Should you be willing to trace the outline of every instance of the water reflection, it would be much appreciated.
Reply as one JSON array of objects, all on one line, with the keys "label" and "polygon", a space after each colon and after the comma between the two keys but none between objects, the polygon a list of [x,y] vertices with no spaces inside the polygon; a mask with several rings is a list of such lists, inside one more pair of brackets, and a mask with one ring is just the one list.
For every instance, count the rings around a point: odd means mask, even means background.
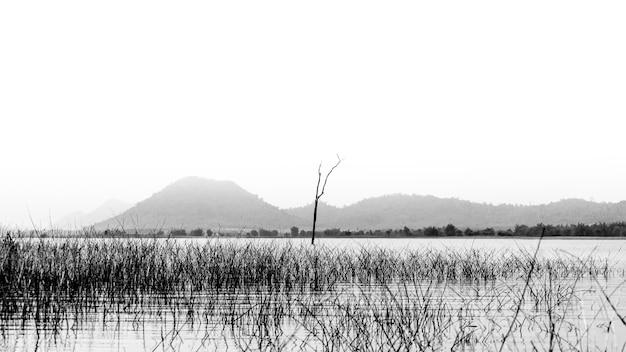
[{"label": "water reflection", "polygon": [[[3,350],[24,351],[129,351],[302,350],[361,350],[365,347],[374,350],[387,350],[392,346],[410,346],[411,350],[434,349],[493,350],[499,346],[508,327],[513,324],[513,332],[507,343],[510,349],[530,350],[539,346],[548,350],[550,345],[560,350],[619,349],[626,344],[624,326],[602,295],[601,290],[609,294],[612,302],[618,304],[626,299],[623,279],[614,278],[601,281],[568,279],[549,282],[547,276],[532,279],[516,322],[512,321],[525,282],[521,280],[478,284],[456,283],[433,283],[377,285],[343,284],[328,292],[284,292],[268,290],[223,293],[213,292],[181,294],[174,296],[147,296],[137,300],[86,302],[82,308],[64,304],[60,296],[56,315],[41,318],[19,319],[19,314],[4,317],[1,328]],[[623,316],[626,310],[619,307],[618,312]]]}]

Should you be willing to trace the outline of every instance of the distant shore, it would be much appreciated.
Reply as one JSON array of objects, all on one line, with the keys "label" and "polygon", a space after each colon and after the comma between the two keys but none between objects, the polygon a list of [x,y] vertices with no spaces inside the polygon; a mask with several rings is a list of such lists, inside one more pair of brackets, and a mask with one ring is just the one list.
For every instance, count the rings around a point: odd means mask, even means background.
[{"label": "distant shore", "polygon": [[[86,235],[55,234],[51,235],[45,234],[38,235],[25,234],[13,237],[16,238],[26,238],[30,239],[41,238],[72,238],[81,239],[85,238],[102,239],[198,239],[196,240],[205,239],[207,240],[225,238],[223,239],[265,239],[288,240],[310,240],[312,237],[269,236],[265,237],[240,235],[197,236],[141,234],[107,235],[102,234]],[[406,240],[415,239],[447,239],[454,240],[483,239],[500,239],[523,240],[537,240],[541,238],[536,236],[322,236],[316,235],[315,240],[332,239],[389,239],[393,240],[400,239]],[[620,236],[544,236],[542,240],[626,240],[626,237]]]},{"label": "distant shore", "polygon": [[[467,228],[463,229],[450,224],[440,227],[430,226],[418,229],[412,229],[406,226],[395,229],[361,230],[345,230],[337,228],[326,229],[315,232],[315,239],[327,238],[354,239],[363,238],[401,238],[405,239],[418,238],[506,238],[529,239],[544,237],[546,239],[626,239],[626,222],[556,225],[537,224],[532,226],[524,225],[517,225],[512,228],[498,229],[491,228],[477,229]],[[304,230],[294,226],[288,229],[270,230],[259,228],[252,229],[246,228],[223,227],[216,229],[207,228],[135,229],[122,229],[116,228],[101,230],[90,227],[72,231],[56,229],[14,230],[4,229],[5,237],[80,237],[103,238],[249,238],[313,238],[313,233],[309,230]]]}]

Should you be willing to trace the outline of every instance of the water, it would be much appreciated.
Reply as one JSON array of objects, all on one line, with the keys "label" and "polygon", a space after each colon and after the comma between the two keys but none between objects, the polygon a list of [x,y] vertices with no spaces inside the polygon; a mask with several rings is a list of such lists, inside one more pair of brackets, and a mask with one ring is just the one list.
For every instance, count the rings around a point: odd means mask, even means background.
[{"label": "water", "polygon": [[[396,249],[396,250],[428,248],[439,249],[469,249],[474,248],[492,250],[501,250],[505,249],[512,250],[522,249],[533,252],[537,247],[539,238],[504,238],[500,237],[488,238],[456,237],[419,238],[390,237],[392,238],[363,238],[353,239],[331,238],[316,238],[314,243],[333,247],[350,248],[373,247]],[[605,257],[611,260],[620,261],[626,259],[626,239],[618,238],[603,238],[583,239],[571,238],[563,239],[551,237],[547,237],[542,240],[539,253],[550,255],[556,253],[570,253],[575,256],[584,257],[590,254],[600,257]],[[248,241],[260,243],[281,242],[287,242],[309,244],[311,240],[307,238],[274,239],[270,238],[240,239],[224,237],[226,238],[210,239],[216,241]],[[207,241],[205,239],[185,239],[181,241],[196,242]]]},{"label": "water", "polygon": [[[503,238],[499,237],[491,238],[452,237],[424,238],[401,238],[366,238],[352,239],[330,238],[319,238],[315,240],[316,244],[335,248],[387,248],[395,250],[429,249],[440,250],[448,249],[456,250],[483,249],[496,252],[507,251],[524,251],[532,254],[537,250],[539,238]],[[572,238],[562,239],[549,237],[543,239],[539,247],[538,255],[542,257],[586,258],[592,256],[606,260],[612,265],[626,269],[626,239],[616,238],[602,238],[582,239]],[[243,239],[254,243],[290,242],[296,244],[310,244],[310,238],[273,239],[269,238],[259,238],[257,239]],[[235,238],[227,238],[211,239],[215,241],[242,241]],[[207,241],[205,239],[185,239],[181,241],[196,242]]]},{"label": "water", "polygon": [[[0,333],[0,350],[13,351],[135,351],[296,350],[325,350],[338,345],[340,350],[388,350],[403,343],[403,338],[419,335],[414,341],[432,341],[435,346],[413,345],[412,350],[497,350],[515,316],[514,331],[507,339],[506,350],[571,350],[621,350],[626,343],[626,328],[617,315],[626,316],[626,279],[621,275],[597,279],[551,278],[544,275],[531,278],[530,282],[520,278],[483,283],[437,282],[418,281],[413,284],[366,285],[352,284],[337,285],[333,292],[277,292],[270,289],[245,292],[181,292],[176,297],[144,296],[133,300],[110,302],[105,297],[86,308],[61,310],[58,326],[30,321],[3,321]],[[402,250],[418,248],[465,250],[473,248],[497,251],[527,251],[531,256],[538,243],[538,239],[482,239],[452,238],[392,239],[317,239],[317,243],[327,246],[345,248],[375,247]],[[590,255],[607,260],[618,273],[626,267],[624,252],[626,240],[565,240],[547,239],[542,242],[539,256],[585,258]],[[207,239],[184,239],[177,242],[201,242]],[[516,316],[522,292],[525,300]],[[271,239],[242,240],[260,242],[277,241]],[[226,237],[212,241],[236,241]],[[293,239],[306,243],[309,239]]]}]

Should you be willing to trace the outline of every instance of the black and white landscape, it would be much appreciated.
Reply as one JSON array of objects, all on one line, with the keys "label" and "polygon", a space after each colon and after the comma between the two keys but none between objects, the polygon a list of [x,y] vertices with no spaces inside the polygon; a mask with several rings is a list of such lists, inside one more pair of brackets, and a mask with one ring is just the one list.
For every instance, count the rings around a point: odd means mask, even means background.
[{"label": "black and white landscape", "polygon": [[351,0],[285,1],[121,1],[0,1],[0,351],[522,351],[626,351],[626,170],[624,139],[626,108],[626,3],[618,1],[361,1]]}]

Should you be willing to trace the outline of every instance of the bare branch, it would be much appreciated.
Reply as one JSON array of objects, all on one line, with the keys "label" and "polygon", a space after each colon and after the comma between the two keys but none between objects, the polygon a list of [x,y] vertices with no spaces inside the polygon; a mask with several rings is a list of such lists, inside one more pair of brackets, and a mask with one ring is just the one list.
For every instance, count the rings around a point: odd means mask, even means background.
[{"label": "bare branch", "polygon": [[319,185],[320,187],[322,173],[321,172],[322,163],[320,162],[318,169],[318,179],[314,204],[313,222],[312,231],[312,239],[311,243],[314,244],[316,224],[317,218],[318,203],[320,199],[324,193],[327,182],[330,175],[337,166],[341,163],[342,160],[337,153],[337,159],[338,159],[337,163],[333,166],[327,174],[324,181],[321,192],[320,194],[319,189]]},{"label": "bare branch", "polygon": [[322,162],[320,162],[318,169],[318,180],[316,189],[316,193],[315,197],[316,201],[318,200],[321,195],[319,195],[319,188],[321,180],[321,172]]},{"label": "bare branch", "polygon": [[322,189],[321,193],[319,194],[318,199],[324,194],[324,193],[328,178],[333,171],[342,161],[342,160],[337,153],[338,162],[337,160],[337,162],[330,170],[326,176]]}]

